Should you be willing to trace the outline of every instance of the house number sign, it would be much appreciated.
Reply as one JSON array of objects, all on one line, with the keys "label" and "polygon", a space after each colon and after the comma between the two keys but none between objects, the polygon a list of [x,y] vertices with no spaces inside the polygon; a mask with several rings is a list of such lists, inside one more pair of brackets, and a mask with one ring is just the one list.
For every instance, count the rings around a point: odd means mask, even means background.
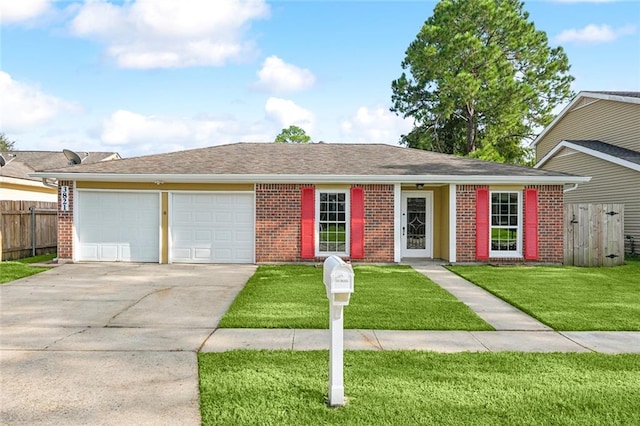
[{"label": "house number sign", "polygon": [[60,206],[60,210],[63,211],[69,211],[69,187],[67,186],[61,186],[60,191],[61,202]]}]

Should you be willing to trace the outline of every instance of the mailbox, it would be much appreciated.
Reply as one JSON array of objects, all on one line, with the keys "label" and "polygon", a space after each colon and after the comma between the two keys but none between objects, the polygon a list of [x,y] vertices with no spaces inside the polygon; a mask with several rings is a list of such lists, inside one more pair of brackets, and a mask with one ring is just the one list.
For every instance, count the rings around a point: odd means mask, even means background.
[{"label": "mailbox", "polygon": [[325,260],[323,265],[324,281],[327,295],[332,305],[341,306],[349,305],[350,294],[354,292],[354,273],[351,265],[345,262],[339,256],[333,255]]}]

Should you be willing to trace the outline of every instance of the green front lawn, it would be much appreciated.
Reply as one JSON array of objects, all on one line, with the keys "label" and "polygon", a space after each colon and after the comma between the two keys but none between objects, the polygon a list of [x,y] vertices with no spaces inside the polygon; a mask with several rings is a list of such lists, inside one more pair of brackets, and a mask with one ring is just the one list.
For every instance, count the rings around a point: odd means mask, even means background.
[{"label": "green front lawn", "polygon": [[[355,266],[354,292],[349,305],[344,308],[344,328],[359,329],[450,330],[493,330],[490,326],[458,300],[409,266]],[[324,286],[321,267],[301,265],[260,266],[220,322],[220,328],[328,328],[329,322],[328,317],[329,305]]]},{"label": "green front lawn", "polygon": [[536,267],[451,266],[449,269],[470,281],[480,286],[557,330],[565,330],[640,331],[640,259],[626,260],[625,265],[614,267]]},{"label": "green front lawn", "polygon": [[413,351],[395,352],[345,351],[345,393],[349,402],[344,408],[332,409],[325,406],[328,384],[328,351],[297,352],[291,351],[234,351],[222,353],[199,353],[200,403],[203,425],[315,425],[338,424],[342,425],[481,424],[559,424],[586,425],[637,424],[640,413],[640,355],[566,354],[502,353],[471,353],[443,354]]},{"label": "green front lawn", "polygon": [[30,276],[51,269],[46,267],[34,267],[29,265],[33,263],[45,262],[51,260],[55,257],[55,253],[51,255],[44,255],[26,258],[15,261],[8,261],[0,262],[0,284],[17,280],[18,279]]}]

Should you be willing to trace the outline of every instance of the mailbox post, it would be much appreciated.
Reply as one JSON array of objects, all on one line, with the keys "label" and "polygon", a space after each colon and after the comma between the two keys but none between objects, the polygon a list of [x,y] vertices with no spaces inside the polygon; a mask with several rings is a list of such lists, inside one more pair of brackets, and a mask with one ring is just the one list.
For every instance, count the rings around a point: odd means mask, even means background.
[{"label": "mailbox post", "polygon": [[329,397],[328,402],[330,406],[341,406],[345,405],[343,374],[343,307],[349,304],[350,295],[354,290],[354,275],[352,267],[337,256],[333,255],[325,260],[323,266],[323,274],[326,291],[330,306],[330,330],[331,338],[330,342],[329,381]]}]

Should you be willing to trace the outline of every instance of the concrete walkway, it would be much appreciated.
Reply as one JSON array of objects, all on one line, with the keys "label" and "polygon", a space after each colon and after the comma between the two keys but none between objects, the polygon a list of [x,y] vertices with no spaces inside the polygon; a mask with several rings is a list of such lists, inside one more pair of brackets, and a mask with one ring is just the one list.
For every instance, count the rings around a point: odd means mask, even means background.
[{"label": "concrete walkway", "polygon": [[466,305],[485,321],[499,331],[551,331],[552,329],[485,290],[473,284],[436,263],[416,263],[411,265],[415,270],[421,273],[450,293]]},{"label": "concrete walkway", "polygon": [[[424,350],[449,353],[467,351],[483,352],[488,351],[551,352],[598,352],[610,354],[627,353],[640,353],[640,332],[556,332],[549,327],[477,286],[458,276],[437,263],[429,262],[408,262],[412,267],[452,294],[497,330],[495,331],[405,331],[381,330],[344,330],[345,350]],[[202,348],[202,352],[218,352],[237,349],[300,350],[328,349],[330,336],[328,330],[290,329],[217,329]],[[344,314],[348,317],[348,306]]]},{"label": "concrete walkway", "polygon": [[[506,351],[529,352],[597,352],[609,354],[630,353],[640,353],[640,332],[565,332],[543,331],[428,331],[369,330],[344,330],[344,350],[422,350],[446,353],[470,351],[475,352],[493,352]],[[328,350],[330,338],[329,330],[311,329],[217,329],[201,349],[202,352],[219,352],[242,349],[290,350]]]}]

